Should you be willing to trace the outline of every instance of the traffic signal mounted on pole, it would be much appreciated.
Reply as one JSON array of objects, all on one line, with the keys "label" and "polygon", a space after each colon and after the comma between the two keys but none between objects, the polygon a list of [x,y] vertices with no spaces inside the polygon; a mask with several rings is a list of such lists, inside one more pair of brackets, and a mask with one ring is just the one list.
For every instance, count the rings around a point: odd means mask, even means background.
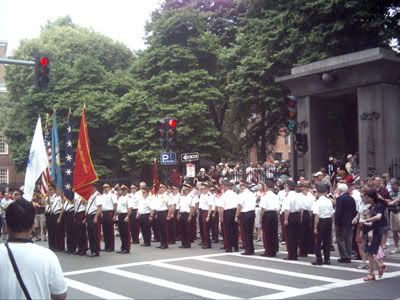
[{"label": "traffic signal mounted on pole", "polygon": [[161,146],[164,147],[166,146],[167,136],[167,121],[166,119],[162,119],[157,122],[157,130],[156,134],[158,139]]},{"label": "traffic signal mounted on pole", "polygon": [[307,134],[305,133],[296,133],[295,138],[295,145],[298,152],[304,153],[308,151],[308,143]]},{"label": "traffic signal mounted on pole", "polygon": [[37,54],[35,57],[35,82],[37,87],[41,89],[45,89],[47,88],[50,81],[50,60],[48,56],[43,54]]},{"label": "traffic signal mounted on pole", "polygon": [[291,131],[292,132],[296,130],[297,126],[297,107],[296,98],[293,96],[289,96],[291,95],[287,96],[286,100],[288,111],[288,124],[287,126],[290,132]]},{"label": "traffic signal mounted on pole", "polygon": [[177,143],[177,127],[176,129],[177,124],[177,120],[174,118],[167,118],[168,131],[167,132],[167,146],[171,147],[175,147]]}]

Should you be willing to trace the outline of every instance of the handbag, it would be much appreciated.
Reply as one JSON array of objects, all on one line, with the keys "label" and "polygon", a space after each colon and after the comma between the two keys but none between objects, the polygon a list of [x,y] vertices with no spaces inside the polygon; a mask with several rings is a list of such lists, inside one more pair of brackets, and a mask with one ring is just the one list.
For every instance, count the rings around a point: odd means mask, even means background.
[{"label": "handbag", "polygon": [[32,299],[22,279],[20,272],[16,263],[13,255],[9,247],[8,242],[6,242],[5,245],[7,249],[10,260],[12,264],[13,268],[18,280],[21,287],[27,300],[32,300]]}]

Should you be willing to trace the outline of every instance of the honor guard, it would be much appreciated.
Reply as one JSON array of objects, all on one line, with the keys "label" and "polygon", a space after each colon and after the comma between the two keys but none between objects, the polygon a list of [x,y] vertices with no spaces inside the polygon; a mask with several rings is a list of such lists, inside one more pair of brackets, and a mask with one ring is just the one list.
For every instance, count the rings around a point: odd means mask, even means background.
[{"label": "honor guard", "polygon": [[152,209],[150,218],[153,219],[155,218],[160,234],[160,245],[156,248],[164,249],[168,249],[168,224],[167,220],[168,210],[168,205],[169,197],[167,193],[167,188],[164,184],[160,184],[159,191],[158,195],[155,195],[152,200]]},{"label": "honor guard", "polygon": [[81,256],[86,255],[86,254],[88,246],[87,231],[86,222],[85,216],[86,212],[87,201],[82,198],[79,194],[75,193],[74,196],[75,212],[75,216],[77,244],[77,252],[74,253]]},{"label": "honor guard", "polygon": [[150,223],[151,201],[149,195],[149,190],[145,187],[143,187],[138,193],[137,198],[138,196],[138,213],[136,217],[139,221],[140,227],[141,233],[142,231],[143,242],[142,246],[151,246],[151,228]]},{"label": "honor guard", "polygon": [[240,224],[241,238],[242,238],[243,246],[245,250],[242,255],[254,255],[254,241],[253,237],[254,231],[255,213],[256,201],[256,195],[249,190],[248,184],[244,181],[240,181],[239,188],[240,186],[240,192],[238,196],[238,204],[235,217],[235,222]]},{"label": "honor guard", "polygon": [[202,182],[200,185],[199,208],[199,222],[202,248],[205,249],[211,248],[211,239],[210,235],[211,231],[211,224],[210,220],[211,216],[213,202],[213,198],[211,193],[209,189],[209,186],[207,182]]},{"label": "honor guard", "polygon": [[87,231],[88,238],[89,242],[89,247],[91,252],[88,256],[93,257],[99,256],[100,250],[100,245],[101,223],[102,203],[102,199],[101,194],[97,190],[97,188],[94,184],[92,187],[92,193],[88,201],[86,213]]},{"label": "honor guard", "polygon": [[284,225],[286,229],[286,243],[287,247],[288,255],[285,259],[290,260],[298,260],[298,255],[297,251],[298,247],[298,243],[300,235],[301,209],[301,200],[295,190],[297,185],[291,180],[287,180],[286,184],[289,191],[287,196],[284,200],[282,204],[282,208],[285,212],[284,213]]},{"label": "honor guard", "polygon": [[64,241],[60,238],[64,238],[64,231],[63,224],[61,224],[62,219],[61,218],[61,212],[63,208],[62,200],[60,196],[56,192],[56,188],[54,185],[50,185],[49,189],[48,200],[49,206],[47,212],[47,218],[48,238],[49,248],[54,251],[63,251],[64,245]]},{"label": "honor guard", "polygon": [[76,249],[76,233],[75,214],[75,210],[74,201],[68,200],[70,199],[65,198],[64,205],[64,220],[65,226],[66,240],[67,248],[66,253],[71,254],[75,253]]},{"label": "honor guard", "polygon": [[196,239],[197,241],[197,219],[199,208],[199,192],[197,188],[195,187],[193,187],[190,193],[190,194],[192,197],[192,213],[191,232],[191,240],[192,244]]},{"label": "honor guard", "polygon": [[237,252],[239,251],[238,240],[238,224],[235,220],[236,211],[238,204],[238,196],[233,190],[233,184],[226,180],[222,182],[224,191],[221,197],[221,201],[223,206],[223,221],[225,252],[232,252],[232,248],[234,248],[234,251]]},{"label": "honor guard", "polygon": [[280,208],[279,197],[273,192],[274,188],[274,183],[268,180],[264,186],[264,192],[261,196],[259,205],[261,209],[260,217],[263,235],[263,242],[265,251],[261,256],[275,257],[279,249],[278,232],[278,226],[279,222],[278,220]]},{"label": "honor guard", "polygon": [[[317,184],[315,188],[317,192],[317,199],[314,203],[312,209],[314,216],[314,235],[316,236],[315,251],[316,260],[311,264],[315,265],[319,265],[326,264],[330,265],[330,252],[332,236],[332,217],[334,213],[332,202],[333,201],[326,197],[327,191],[327,186],[324,184]],[[322,260],[321,249],[323,250],[324,258],[324,263]]]},{"label": "honor guard", "polygon": [[111,192],[111,186],[106,182],[103,186],[103,194],[101,195],[102,201],[102,220],[103,238],[105,246],[103,250],[107,252],[113,252],[115,248],[114,224],[113,222],[117,207],[117,196]]},{"label": "honor guard", "polygon": [[191,185],[184,185],[182,189],[182,194],[179,199],[178,206],[179,211],[178,216],[181,234],[181,244],[180,248],[191,248],[191,233],[192,211],[193,210],[192,205],[193,198],[190,193],[191,189]]},{"label": "honor guard", "polygon": [[301,218],[301,233],[299,243],[299,256],[306,257],[311,253],[313,253],[313,247],[312,245],[314,240],[313,237],[313,231],[311,225],[311,219],[312,217],[311,212],[311,208],[314,202],[314,197],[309,191],[310,183],[306,181],[300,184],[300,190],[299,197],[301,200],[302,213]]},{"label": "honor guard", "polygon": [[212,204],[213,202],[212,208],[212,212],[210,220],[211,232],[211,238],[213,243],[218,243],[219,241],[219,218],[217,202],[217,198],[219,198],[219,196],[217,193],[217,189],[215,185],[210,185],[210,190],[212,198]]},{"label": "honor guard", "polygon": [[138,210],[138,206],[139,194],[137,194],[138,190],[137,186],[133,184],[132,184],[130,188],[130,192],[129,196],[131,199],[130,201],[131,205],[130,207],[132,211],[130,215],[130,221],[129,219],[130,227],[131,240],[133,244],[139,244],[139,234],[140,230],[139,223],[139,219],[136,218]]},{"label": "honor guard", "polygon": [[168,220],[169,234],[168,232],[169,240],[169,244],[175,244],[177,239],[177,211],[176,207],[179,201],[180,194],[179,192],[179,188],[176,186],[172,186],[171,189],[171,193],[169,194],[168,207]]},{"label": "honor guard", "polygon": [[129,220],[131,212],[131,208],[128,206],[133,205],[130,202],[131,198],[128,194],[129,190],[127,186],[123,185],[121,187],[121,195],[118,199],[117,208],[117,214],[118,226],[121,242],[121,249],[116,253],[125,254],[130,253],[130,248],[131,244],[130,237],[130,231]]}]

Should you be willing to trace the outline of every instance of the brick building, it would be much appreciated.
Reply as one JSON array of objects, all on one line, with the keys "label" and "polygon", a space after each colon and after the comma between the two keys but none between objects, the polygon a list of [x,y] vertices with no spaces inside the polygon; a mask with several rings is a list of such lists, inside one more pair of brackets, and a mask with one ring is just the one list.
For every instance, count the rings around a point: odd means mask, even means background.
[{"label": "brick building", "polygon": [[[15,165],[12,160],[8,145],[0,124],[0,190],[11,188],[19,187],[23,181],[23,175],[18,173],[17,172]],[[5,76],[5,68],[3,64],[0,64],[0,97],[6,93]],[[0,41],[0,57],[6,57],[7,45],[7,41]]]}]

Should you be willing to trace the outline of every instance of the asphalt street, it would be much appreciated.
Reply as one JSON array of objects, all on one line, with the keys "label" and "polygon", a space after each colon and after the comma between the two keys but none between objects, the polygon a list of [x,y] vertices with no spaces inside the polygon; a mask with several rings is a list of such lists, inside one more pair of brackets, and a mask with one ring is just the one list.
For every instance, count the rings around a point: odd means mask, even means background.
[{"label": "asphalt street", "polygon": [[[380,280],[365,283],[362,278],[366,275],[366,270],[358,270],[359,261],[348,264],[341,264],[336,261],[337,253],[332,251],[332,266],[311,266],[312,256],[296,261],[286,261],[282,259],[286,254],[282,246],[277,258],[269,258],[258,256],[262,251],[262,243],[257,243],[257,254],[253,256],[243,256],[238,253],[227,253],[219,249],[221,244],[213,244],[213,249],[201,249],[196,242],[192,249],[178,249],[179,243],[164,250],[157,249],[158,243],[154,243],[151,248],[132,245],[131,253],[126,255],[102,252],[100,257],[93,258],[57,253],[69,286],[68,299],[195,299],[200,298],[223,299],[283,299],[287,298],[312,299],[395,299],[400,297],[400,255],[386,255],[385,260],[388,270]],[[38,242],[45,246],[46,242]]]}]

